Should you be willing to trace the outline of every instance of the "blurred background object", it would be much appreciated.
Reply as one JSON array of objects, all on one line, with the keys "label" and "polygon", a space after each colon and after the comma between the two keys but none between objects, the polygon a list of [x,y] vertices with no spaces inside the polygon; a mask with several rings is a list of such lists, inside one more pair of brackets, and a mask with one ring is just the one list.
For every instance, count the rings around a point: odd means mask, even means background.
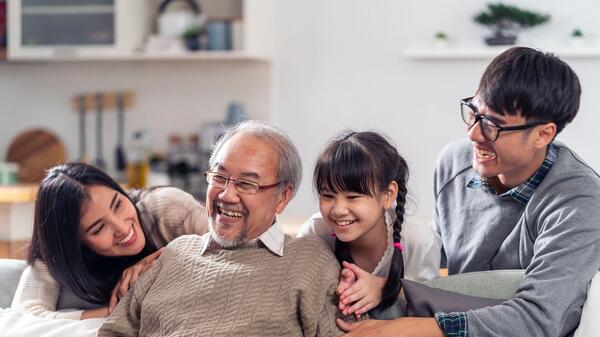
[{"label": "blurred background object", "polygon": [[9,146],[6,157],[6,161],[18,164],[18,181],[21,183],[37,183],[41,181],[45,175],[45,171],[49,168],[65,162],[67,158],[65,148],[61,140],[53,132],[43,129],[30,129],[18,134]]},{"label": "blurred background object", "polygon": [[7,28],[6,1],[2,0],[1,2],[0,0],[0,49],[2,49],[6,47],[7,43]]},{"label": "blurred background object", "polygon": [[[204,23],[205,18],[202,14],[200,3],[193,0],[164,0],[160,5],[158,11],[158,35],[165,37],[176,38],[182,37],[185,32],[190,29],[200,29]],[[181,6],[182,3],[186,6]]]},{"label": "blurred background object", "polygon": [[150,162],[151,150],[149,134],[147,130],[138,130],[133,133],[131,143],[128,150],[126,173],[126,180],[128,188],[144,188],[148,186],[148,180],[150,173]]},{"label": "blurred background object", "polygon": [[19,164],[12,162],[0,162],[0,185],[13,185],[18,183],[18,178]]}]

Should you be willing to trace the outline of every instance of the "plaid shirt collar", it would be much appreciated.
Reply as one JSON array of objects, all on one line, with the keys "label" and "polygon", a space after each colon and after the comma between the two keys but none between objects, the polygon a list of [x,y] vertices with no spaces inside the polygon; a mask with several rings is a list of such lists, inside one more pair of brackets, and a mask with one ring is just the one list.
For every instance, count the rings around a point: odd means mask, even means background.
[{"label": "plaid shirt collar", "polygon": [[[558,149],[553,144],[549,144],[545,160],[537,171],[529,178],[524,182],[517,186],[501,194],[500,193],[500,198],[510,198],[524,205],[526,205],[539,185],[550,170],[554,163],[558,154]],[[497,194],[495,188],[484,179],[478,175],[477,175],[467,183],[466,187],[475,189],[480,188],[488,193]]]}]

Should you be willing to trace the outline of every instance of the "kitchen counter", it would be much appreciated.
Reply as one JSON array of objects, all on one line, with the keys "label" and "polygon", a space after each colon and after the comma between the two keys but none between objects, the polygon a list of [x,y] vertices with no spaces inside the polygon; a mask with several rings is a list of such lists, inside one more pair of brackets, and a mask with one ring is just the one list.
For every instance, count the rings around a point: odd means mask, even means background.
[{"label": "kitchen counter", "polygon": [[26,250],[27,243],[31,235],[33,224],[34,204],[38,188],[38,184],[20,184],[16,185],[6,185],[0,186],[0,258],[24,258]]},{"label": "kitchen counter", "polygon": [[34,184],[19,184],[17,185],[8,185],[0,186],[0,203],[27,203],[34,202],[38,189],[38,185]]}]

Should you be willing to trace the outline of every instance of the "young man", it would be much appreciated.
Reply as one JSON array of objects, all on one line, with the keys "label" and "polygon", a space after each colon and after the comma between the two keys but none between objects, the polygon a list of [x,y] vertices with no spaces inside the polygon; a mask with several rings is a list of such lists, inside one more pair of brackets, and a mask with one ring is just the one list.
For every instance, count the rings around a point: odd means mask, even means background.
[{"label": "young man", "polygon": [[343,333],[335,326],[335,316],[338,310],[335,292],[338,280],[339,266],[334,256],[318,237],[293,238],[284,235],[282,228],[276,221],[276,215],[282,212],[294,195],[301,176],[300,158],[289,138],[279,130],[265,123],[250,121],[241,124],[226,133],[216,146],[209,162],[210,169],[206,174],[209,185],[206,204],[210,232],[202,236],[183,236],[171,242],[162,253],[155,266],[138,280],[101,327],[98,336],[315,336],[338,336]]},{"label": "young man", "polygon": [[450,273],[500,269],[525,269],[525,275],[518,287],[516,295],[502,304],[466,312],[436,313],[435,318],[401,318],[394,321],[351,324],[337,323],[346,330],[352,330],[349,336],[499,336],[568,336],[577,327],[588,284],[600,266],[600,177],[568,147],[553,139],[577,115],[581,90],[577,76],[568,65],[552,55],[528,48],[518,47],[506,51],[493,60],[484,73],[475,96],[461,100],[461,116],[467,128],[469,139],[450,144],[442,152],[438,160],[434,180],[436,204],[434,221],[443,242],[444,256]]}]

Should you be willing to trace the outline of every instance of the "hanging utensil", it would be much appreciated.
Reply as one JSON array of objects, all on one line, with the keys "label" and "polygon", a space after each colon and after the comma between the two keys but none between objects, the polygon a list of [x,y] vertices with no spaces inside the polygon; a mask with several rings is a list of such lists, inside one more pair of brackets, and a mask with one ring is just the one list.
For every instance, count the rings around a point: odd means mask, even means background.
[{"label": "hanging utensil", "polygon": [[103,110],[103,106],[104,102],[102,93],[97,93],[96,96],[96,152],[95,156],[94,165],[102,169],[106,169],[106,163],[103,158],[103,138],[102,134],[103,130],[103,115],[102,117]]},{"label": "hanging utensil", "polygon": [[117,94],[117,142],[115,152],[115,164],[117,172],[123,172],[126,168],[126,156],[123,144],[124,142],[124,119],[125,99],[125,95],[122,91]]},{"label": "hanging utensil", "polygon": [[87,154],[86,141],[86,98],[83,94],[78,96],[78,101],[79,123],[79,159],[77,159],[81,162],[89,162],[89,158]]}]

